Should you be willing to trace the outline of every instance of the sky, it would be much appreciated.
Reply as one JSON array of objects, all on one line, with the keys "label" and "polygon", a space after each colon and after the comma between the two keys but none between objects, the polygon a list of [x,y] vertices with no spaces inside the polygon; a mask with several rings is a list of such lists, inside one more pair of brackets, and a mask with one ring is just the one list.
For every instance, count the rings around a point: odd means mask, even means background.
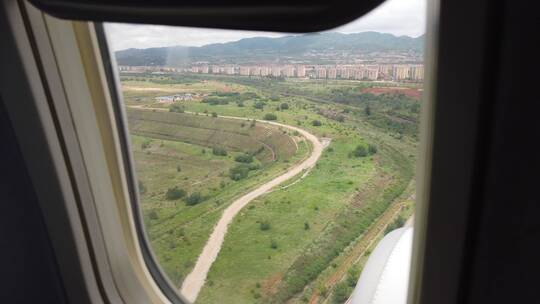
[{"label": "sky", "polygon": [[[260,32],[193,28],[150,25],[107,24],[106,28],[111,46],[114,51],[130,48],[143,48],[173,46],[179,45],[186,46],[200,46],[212,43],[218,43],[234,41],[244,38],[265,36],[266,37],[278,37],[286,35],[282,33]],[[345,33],[354,33],[368,31],[374,31],[393,34],[399,36],[404,35],[415,37],[425,34],[426,0],[388,0],[372,11],[372,12],[348,24],[329,31]]]}]

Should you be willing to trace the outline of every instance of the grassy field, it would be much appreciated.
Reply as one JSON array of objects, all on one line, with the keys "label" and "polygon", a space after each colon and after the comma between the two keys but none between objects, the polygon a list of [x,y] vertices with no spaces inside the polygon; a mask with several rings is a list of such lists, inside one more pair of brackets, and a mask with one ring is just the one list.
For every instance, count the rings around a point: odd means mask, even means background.
[{"label": "grassy field", "polygon": [[[341,256],[361,240],[375,222],[385,220],[385,211],[399,201],[411,195],[413,189],[417,126],[416,100],[388,95],[380,96],[358,93],[373,84],[350,81],[295,81],[259,80],[243,77],[196,77],[184,80],[169,78],[148,81],[124,77],[123,86],[128,104],[168,109],[166,105],[155,103],[154,97],[183,92],[206,94],[202,98],[181,103],[182,109],[199,115],[128,109],[135,149],[149,137],[153,138],[151,153],[176,147],[175,153],[186,160],[196,172],[178,176],[175,183],[192,191],[201,191],[209,198],[199,205],[189,206],[179,203],[170,205],[161,198],[176,168],[171,161],[164,161],[159,165],[153,164],[147,148],[135,153],[140,176],[154,180],[156,185],[161,185],[161,194],[154,200],[148,198],[145,211],[158,209],[159,219],[150,220],[148,230],[161,263],[175,282],[179,283],[192,266],[221,211],[235,197],[277,174],[309,153],[309,146],[300,140],[297,153],[291,153],[291,139],[296,135],[278,128],[271,137],[259,122],[252,129],[238,121],[232,122],[211,117],[211,113],[222,115],[261,119],[267,114],[275,114],[279,122],[301,127],[320,137],[331,137],[331,142],[316,166],[305,178],[290,181],[285,189],[278,189],[251,202],[231,224],[221,251],[211,270],[196,303],[263,303],[304,302],[320,289],[317,282],[325,282],[325,277],[345,259]],[[235,165],[234,156],[259,151],[261,141],[279,151],[278,161],[272,163],[263,151],[258,160],[262,167],[244,180],[233,182],[225,174]],[[230,92],[250,96],[239,101],[230,98],[221,104],[209,102],[211,97]],[[210,147],[219,144],[231,153],[224,157],[201,153],[202,147]],[[355,148],[373,145],[378,151],[364,156],[354,157]],[[325,286],[329,291],[320,301],[330,301],[334,286]],[[334,100],[335,92],[343,92],[343,100]],[[189,186],[186,177],[193,183],[203,180],[200,184]],[[149,189],[153,187],[151,181],[144,180]],[[370,113],[365,112],[369,104]]]},{"label": "grassy field", "polygon": [[[196,117],[190,114],[172,113],[156,113],[151,111],[127,109],[132,134],[132,145],[141,195],[142,207],[148,234],[161,265],[175,284],[179,285],[192,267],[222,209],[236,197],[252,188],[277,175],[292,164],[304,158],[309,153],[309,146],[301,138],[286,134],[277,128],[268,126],[261,123],[253,127],[243,126],[241,121],[206,117]],[[230,179],[230,170],[240,164],[234,158],[249,152],[255,156],[251,165],[257,165],[259,169],[250,171],[248,177],[237,181]],[[203,201],[192,206],[180,199],[166,199],[167,190],[176,187],[186,192],[184,198],[194,193],[200,193]],[[227,156],[214,155],[212,149],[219,144],[227,149]]]}]

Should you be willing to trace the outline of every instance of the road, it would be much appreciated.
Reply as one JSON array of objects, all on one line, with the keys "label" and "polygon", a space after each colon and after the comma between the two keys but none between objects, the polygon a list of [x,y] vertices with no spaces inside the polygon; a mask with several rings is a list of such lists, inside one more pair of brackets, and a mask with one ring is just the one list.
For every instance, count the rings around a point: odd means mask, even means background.
[{"label": "road", "polygon": [[[209,269],[217,257],[221,248],[229,225],[237,214],[250,202],[256,198],[268,192],[273,188],[293,177],[299,174],[304,170],[308,170],[314,166],[320,157],[325,146],[328,142],[323,143],[314,135],[300,128],[275,122],[257,120],[257,122],[270,124],[286,128],[293,131],[297,131],[312,143],[313,147],[311,155],[301,163],[290,168],[283,174],[269,181],[239,198],[233,202],[230,206],[225,209],[221,217],[210,236],[191,273],[185,279],[181,287],[181,294],[189,301],[193,303],[196,299],[205,282]],[[227,116],[218,116],[224,118],[247,120],[247,118]]]}]

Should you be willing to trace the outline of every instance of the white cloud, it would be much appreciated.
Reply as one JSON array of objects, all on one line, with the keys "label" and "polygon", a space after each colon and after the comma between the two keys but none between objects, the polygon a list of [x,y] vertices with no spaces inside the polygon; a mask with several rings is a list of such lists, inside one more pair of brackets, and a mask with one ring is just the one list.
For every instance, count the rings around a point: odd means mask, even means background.
[{"label": "white cloud", "polygon": [[[107,24],[106,28],[110,43],[113,50],[120,50],[128,48],[137,48],[160,47],[180,45],[187,46],[200,46],[211,43],[233,41],[244,38],[260,36],[273,37],[283,36],[283,33],[255,32],[231,30],[205,29],[151,25]],[[349,33],[367,31],[375,31],[416,37],[424,33],[425,29],[426,0],[388,0],[368,14],[346,25],[332,30],[337,32]]]}]

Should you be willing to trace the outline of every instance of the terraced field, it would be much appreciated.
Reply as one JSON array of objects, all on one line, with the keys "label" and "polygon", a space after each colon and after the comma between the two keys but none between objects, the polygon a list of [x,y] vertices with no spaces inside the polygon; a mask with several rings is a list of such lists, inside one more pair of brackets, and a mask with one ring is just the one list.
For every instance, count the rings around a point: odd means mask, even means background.
[{"label": "terraced field", "polygon": [[[289,134],[276,127],[262,123],[256,123],[252,126],[249,122],[182,113],[154,112],[149,110],[127,109],[128,117],[143,209],[148,234],[160,263],[173,282],[179,286],[192,267],[221,212],[234,198],[277,175],[291,165],[305,158],[309,151],[309,146],[302,137]],[[230,176],[230,171],[241,164],[234,159],[248,153],[254,156],[251,164],[258,168],[250,171],[247,177],[234,181]],[[167,191],[175,187],[185,192],[184,197],[177,199],[167,199]],[[201,200],[192,206],[182,200],[195,193],[200,194]],[[216,147],[223,148],[228,155],[214,155],[212,150]]]}]

